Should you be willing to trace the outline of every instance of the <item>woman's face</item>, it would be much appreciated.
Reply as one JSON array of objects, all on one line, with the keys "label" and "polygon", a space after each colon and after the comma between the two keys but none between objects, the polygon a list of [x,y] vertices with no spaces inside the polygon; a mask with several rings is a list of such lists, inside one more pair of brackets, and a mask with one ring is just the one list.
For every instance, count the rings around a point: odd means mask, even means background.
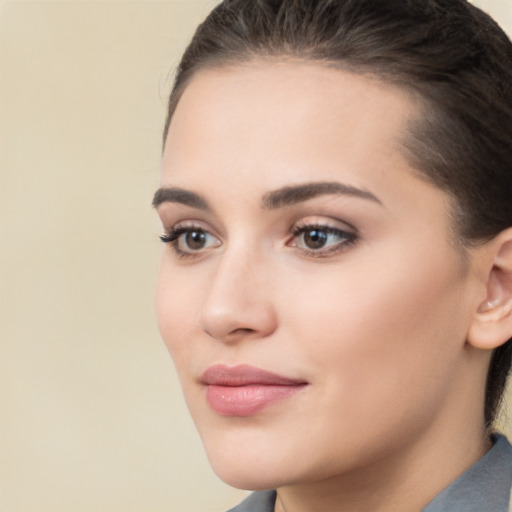
[{"label": "woman's face", "polygon": [[375,80],[313,64],[294,62],[255,62],[250,65],[200,71],[186,88],[174,115],[165,146],[161,187],[155,198],[168,243],[163,254],[157,294],[157,313],[160,330],[175,362],[189,408],[218,476],[235,486],[256,489],[329,478],[409,449],[450,429],[468,376],[466,333],[478,300],[471,264],[453,240],[448,195],[419,178],[402,154],[401,141],[407,136],[408,122],[420,113],[407,93]]}]

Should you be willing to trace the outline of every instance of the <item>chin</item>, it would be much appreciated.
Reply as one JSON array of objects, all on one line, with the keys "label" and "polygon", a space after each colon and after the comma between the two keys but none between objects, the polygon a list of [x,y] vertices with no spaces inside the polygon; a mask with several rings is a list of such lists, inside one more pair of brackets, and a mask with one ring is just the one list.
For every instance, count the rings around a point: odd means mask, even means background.
[{"label": "chin", "polygon": [[288,450],[283,450],[275,444],[272,434],[267,432],[249,432],[243,429],[237,432],[232,429],[226,428],[223,432],[219,432],[213,436],[211,431],[200,433],[210,465],[218,477],[227,484],[235,488],[254,491],[274,489],[291,480],[297,475],[289,474],[297,471],[297,464],[296,455],[290,457]]},{"label": "chin", "polygon": [[[293,475],[288,474],[286,468],[281,467],[276,464],[272,465],[274,461],[253,463],[244,459],[230,464],[225,464],[212,460],[210,462],[213,470],[218,477],[229,486],[239,489],[251,491],[258,491],[275,489],[285,485],[294,483],[295,479]],[[273,468],[270,471],[269,467]]]},{"label": "chin", "polygon": [[[277,480],[278,475],[282,477],[278,469],[276,470],[277,465],[270,453],[268,448],[263,452],[254,449],[254,446],[250,446],[244,449],[239,446],[239,443],[233,444],[219,443],[212,446],[208,443],[205,443],[206,454],[213,470],[222,481],[231,486],[240,489],[256,491],[257,490],[266,490],[276,488],[279,483]],[[269,472],[269,468],[274,468],[270,471]]]},{"label": "chin", "polygon": [[218,468],[212,466],[215,473],[224,483],[234,488],[250,491],[259,491],[276,489],[280,484],[265,474],[265,469],[254,470],[248,469],[239,472],[233,471],[233,468],[229,468],[225,471],[222,470],[225,468]]}]

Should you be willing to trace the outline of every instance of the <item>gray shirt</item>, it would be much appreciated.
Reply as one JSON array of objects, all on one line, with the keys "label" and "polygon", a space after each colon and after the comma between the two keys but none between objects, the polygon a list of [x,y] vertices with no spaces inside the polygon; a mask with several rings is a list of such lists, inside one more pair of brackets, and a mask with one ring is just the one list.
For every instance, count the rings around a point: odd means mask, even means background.
[{"label": "gray shirt", "polygon": [[[512,447],[504,436],[496,435],[494,445],[488,453],[471,467],[461,476],[447,487],[424,508],[422,512],[507,512],[509,508],[510,494],[512,483]],[[274,512],[276,491],[260,491],[252,494],[240,504],[227,512]]]}]

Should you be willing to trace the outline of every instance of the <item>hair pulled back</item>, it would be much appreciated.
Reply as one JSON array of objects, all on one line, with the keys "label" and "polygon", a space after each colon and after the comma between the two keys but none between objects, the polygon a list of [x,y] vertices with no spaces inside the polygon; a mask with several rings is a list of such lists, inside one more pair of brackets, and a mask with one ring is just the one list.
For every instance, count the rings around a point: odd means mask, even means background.
[{"label": "hair pulled back", "polygon": [[[411,123],[409,138],[403,143],[405,155],[422,177],[451,195],[454,200],[454,216],[456,232],[462,244],[471,245],[487,241],[512,224],[512,44],[505,34],[490,17],[465,0],[223,0],[198,28],[179,65],[170,98],[164,136],[165,141],[173,113],[186,86],[197,71],[206,68],[242,64],[255,59],[295,58],[317,62],[377,78],[404,88],[420,98],[423,108],[422,121]],[[499,408],[512,360],[512,339],[494,351],[488,375],[485,404],[485,420],[490,426]]]}]

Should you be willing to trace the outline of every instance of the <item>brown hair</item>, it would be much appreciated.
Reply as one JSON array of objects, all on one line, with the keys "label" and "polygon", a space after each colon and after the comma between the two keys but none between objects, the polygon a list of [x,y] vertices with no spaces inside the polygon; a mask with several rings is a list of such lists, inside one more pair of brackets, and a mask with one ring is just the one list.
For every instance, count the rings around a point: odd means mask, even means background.
[{"label": "brown hair", "polygon": [[[455,200],[456,233],[465,245],[477,244],[490,239],[512,224],[512,44],[500,27],[487,15],[465,0],[225,0],[215,8],[198,28],[179,65],[170,99],[164,134],[165,141],[172,115],[187,84],[199,69],[246,62],[252,59],[291,57],[322,62],[399,85],[422,99],[424,114],[421,121],[411,125],[408,140],[403,142],[405,154],[424,178],[452,195]],[[494,351],[488,375],[485,404],[485,418],[488,425],[494,420],[502,398],[512,359],[512,339]]]}]

